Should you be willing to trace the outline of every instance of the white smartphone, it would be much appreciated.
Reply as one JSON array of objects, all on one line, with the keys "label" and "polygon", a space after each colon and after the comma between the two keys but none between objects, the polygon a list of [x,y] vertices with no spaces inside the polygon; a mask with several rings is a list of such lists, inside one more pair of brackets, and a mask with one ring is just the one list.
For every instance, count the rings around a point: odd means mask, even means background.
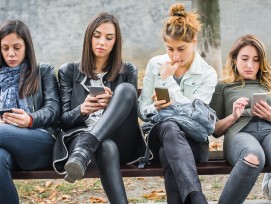
[{"label": "white smartphone", "polygon": [[267,95],[267,93],[253,93],[251,104],[251,115],[253,115],[253,108],[255,105],[257,103],[261,101],[266,101]]},{"label": "white smartphone", "polygon": [[104,87],[102,86],[90,86],[88,87],[89,89],[89,94],[94,97],[98,95],[104,94],[105,92]]}]

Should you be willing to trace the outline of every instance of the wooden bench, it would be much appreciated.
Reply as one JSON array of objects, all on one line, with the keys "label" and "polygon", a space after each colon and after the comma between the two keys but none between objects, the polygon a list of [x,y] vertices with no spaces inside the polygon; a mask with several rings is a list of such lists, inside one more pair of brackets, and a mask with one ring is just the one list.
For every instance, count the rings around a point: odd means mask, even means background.
[{"label": "wooden bench", "polygon": [[[149,164],[143,169],[138,169],[136,165],[125,165],[121,167],[122,177],[146,177],[159,176],[163,176],[163,170],[159,164]],[[211,161],[199,163],[197,165],[197,170],[199,175],[208,175],[225,174],[229,174],[233,168],[223,160],[211,160]],[[37,170],[31,171],[16,171],[12,173],[13,179],[60,179],[65,176],[57,174],[51,167],[46,169]],[[99,178],[99,174],[98,170],[94,169],[88,169],[85,174],[84,178]],[[271,172],[271,167],[268,166],[264,168],[263,172]]]},{"label": "wooden bench", "polygon": [[[222,155],[220,152],[220,156],[211,156],[211,160],[207,162],[197,163],[197,170],[199,175],[206,175],[225,174],[229,174],[233,168],[229,164],[222,159]],[[122,177],[146,177],[159,176],[163,176],[163,171],[160,164],[152,163],[147,165],[146,165],[144,169],[138,169],[136,165],[127,165],[121,166]],[[65,176],[57,174],[52,168],[47,168],[43,169],[31,171],[16,171],[12,173],[13,179],[60,179]],[[99,173],[97,169],[87,169],[84,178],[99,178]],[[271,167],[265,167],[262,172],[271,172]],[[141,89],[138,89],[138,96],[141,92]]]}]

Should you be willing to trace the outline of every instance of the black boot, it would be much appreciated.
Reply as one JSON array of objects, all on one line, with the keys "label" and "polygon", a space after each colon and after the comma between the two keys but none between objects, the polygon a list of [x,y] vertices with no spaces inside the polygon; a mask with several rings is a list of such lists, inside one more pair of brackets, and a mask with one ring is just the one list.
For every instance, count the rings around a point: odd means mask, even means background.
[{"label": "black boot", "polygon": [[67,173],[64,179],[69,182],[73,183],[77,180],[83,177],[87,168],[88,164],[91,162],[91,158],[92,158],[100,143],[96,137],[88,133],[82,133],[77,137],[80,137],[73,151],[64,167]]}]

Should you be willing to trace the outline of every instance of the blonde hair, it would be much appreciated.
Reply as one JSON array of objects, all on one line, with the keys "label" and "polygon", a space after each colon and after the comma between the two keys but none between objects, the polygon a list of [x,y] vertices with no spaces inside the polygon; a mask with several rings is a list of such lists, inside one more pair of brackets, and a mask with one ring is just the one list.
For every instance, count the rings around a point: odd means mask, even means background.
[{"label": "blonde hair", "polygon": [[230,83],[238,81],[241,81],[243,87],[245,84],[245,79],[241,77],[238,73],[238,71],[236,65],[237,56],[239,52],[242,48],[250,45],[251,46],[255,47],[259,56],[259,59],[260,67],[256,77],[260,82],[262,85],[268,88],[269,92],[271,92],[271,68],[268,64],[264,45],[256,36],[252,35],[245,35],[240,37],[239,37],[236,42],[235,42],[228,55],[223,72],[222,79],[222,81],[226,83]]},{"label": "blonde hair", "polygon": [[185,11],[185,9],[184,4],[178,3],[176,3],[171,6],[169,10],[169,17],[165,20],[162,36],[165,42],[167,38],[168,38],[185,41],[186,42],[192,42],[195,38],[198,31],[200,31],[201,25],[199,18],[200,18],[197,12],[195,11]]}]

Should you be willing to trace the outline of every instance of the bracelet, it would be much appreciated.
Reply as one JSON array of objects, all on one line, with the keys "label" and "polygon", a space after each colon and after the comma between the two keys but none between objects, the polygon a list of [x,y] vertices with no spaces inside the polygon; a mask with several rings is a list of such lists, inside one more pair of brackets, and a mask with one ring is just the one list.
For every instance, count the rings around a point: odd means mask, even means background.
[{"label": "bracelet", "polygon": [[31,115],[29,115],[30,117],[30,121],[27,127],[30,128],[28,127],[32,127],[33,123],[33,119]]}]

